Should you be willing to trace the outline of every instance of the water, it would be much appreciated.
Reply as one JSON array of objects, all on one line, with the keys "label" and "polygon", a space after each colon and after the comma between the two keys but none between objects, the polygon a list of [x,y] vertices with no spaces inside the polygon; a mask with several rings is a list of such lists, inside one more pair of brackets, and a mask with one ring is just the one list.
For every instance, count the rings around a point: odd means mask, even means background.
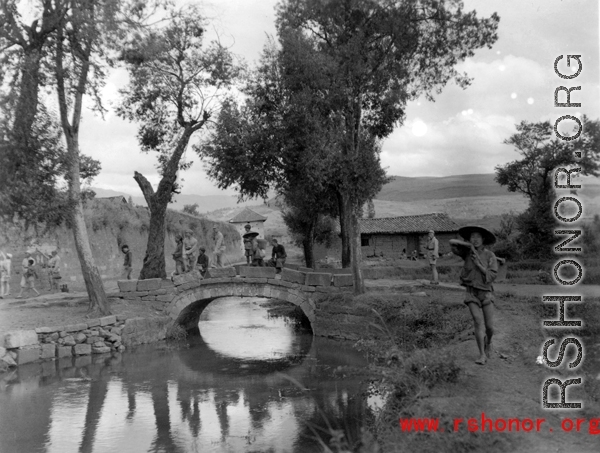
[{"label": "water", "polygon": [[79,358],[27,365],[0,380],[0,453],[37,452],[266,452],[320,452],[317,436],[326,441],[329,437],[323,431],[328,426],[343,429],[356,439],[367,412],[365,393],[369,384],[362,373],[366,365],[364,358],[346,344],[313,336],[298,329],[284,318],[270,318],[258,299],[227,298],[214,301],[202,314],[200,325],[201,338],[195,338],[188,347],[144,347],[122,355]]}]

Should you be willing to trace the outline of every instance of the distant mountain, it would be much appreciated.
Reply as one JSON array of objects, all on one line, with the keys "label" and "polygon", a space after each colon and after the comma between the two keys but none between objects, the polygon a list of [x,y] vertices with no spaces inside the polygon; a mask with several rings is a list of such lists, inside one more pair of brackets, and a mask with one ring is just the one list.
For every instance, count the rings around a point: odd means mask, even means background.
[{"label": "distant mountain", "polygon": [[380,200],[408,202],[422,200],[434,200],[469,197],[490,196],[516,196],[521,197],[522,195],[508,192],[506,188],[499,185],[494,179],[495,174],[476,174],[472,175],[459,175],[444,177],[406,177],[394,176],[392,181],[384,186],[376,198]]},{"label": "distant mountain", "polygon": [[[384,186],[376,198],[377,200],[407,202],[423,200],[439,200],[472,197],[524,197],[519,193],[510,192],[504,187],[499,185],[495,180],[495,174],[473,174],[469,175],[457,175],[445,177],[408,177],[394,176],[392,181]],[[581,194],[587,198],[595,198],[600,195],[600,178],[584,177],[572,181],[572,184],[582,184]]]}]

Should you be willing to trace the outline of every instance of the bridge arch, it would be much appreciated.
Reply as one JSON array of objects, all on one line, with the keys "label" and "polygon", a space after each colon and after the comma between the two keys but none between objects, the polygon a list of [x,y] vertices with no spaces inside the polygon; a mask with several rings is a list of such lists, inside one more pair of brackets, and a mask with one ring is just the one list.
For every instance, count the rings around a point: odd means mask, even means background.
[{"label": "bridge arch", "polygon": [[315,335],[315,305],[310,295],[301,290],[298,285],[289,284],[286,286],[269,282],[250,282],[246,279],[236,278],[206,279],[189,286],[185,289],[181,288],[171,302],[164,308],[175,324],[179,325],[188,331],[197,332],[199,318],[204,309],[214,300],[223,297],[253,297],[274,298],[288,302],[299,307],[309,320]]}]

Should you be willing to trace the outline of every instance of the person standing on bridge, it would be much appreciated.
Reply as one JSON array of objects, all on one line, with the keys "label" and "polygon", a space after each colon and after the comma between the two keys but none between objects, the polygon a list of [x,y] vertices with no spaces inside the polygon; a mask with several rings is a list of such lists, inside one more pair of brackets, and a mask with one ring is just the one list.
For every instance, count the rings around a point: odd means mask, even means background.
[{"label": "person standing on bridge", "polygon": [[193,232],[190,228],[185,231],[185,237],[183,241],[184,249],[184,260],[186,263],[186,271],[190,272],[191,271],[195,270],[197,262],[198,256],[198,240],[193,236]]},{"label": "person standing on bridge", "polygon": [[197,261],[197,265],[200,272],[203,277],[204,277],[206,272],[209,267],[209,259],[207,255],[205,254],[206,250],[205,247],[200,247],[199,250],[199,255]]},{"label": "person standing on bridge", "polygon": [[273,247],[272,252],[272,257],[269,264],[275,267],[277,273],[281,273],[284,264],[287,257],[285,249],[276,239],[272,239],[272,243]]},{"label": "person standing on bridge", "polygon": [[222,258],[225,251],[224,238],[223,234],[219,230],[215,224],[213,227],[213,240],[215,241],[215,245],[213,253],[215,257],[214,264],[215,262],[215,267],[219,267],[219,268],[223,267]]}]

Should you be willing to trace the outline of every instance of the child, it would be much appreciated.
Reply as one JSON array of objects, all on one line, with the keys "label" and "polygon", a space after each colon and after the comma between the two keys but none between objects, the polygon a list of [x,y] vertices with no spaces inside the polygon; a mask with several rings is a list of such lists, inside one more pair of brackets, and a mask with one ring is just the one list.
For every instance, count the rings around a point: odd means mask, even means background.
[{"label": "child", "polygon": [[122,245],[121,250],[124,255],[123,273],[122,274],[123,278],[129,280],[131,279],[132,267],[132,254],[128,246],[129,245]]},{"label": "child", "polygon": [[27,265],[25,265],[25,259],[22,267],[23,269],[23,275],[21,281],[21,290],[17,298],[22,298],[23,291],[26,289],[32,289],[38,297],[40,294],[35,287],[35,280],[37,277],[37,273],[35,269],[35,260],[28,255],[26,261]]},{"label": "child", "polygon": [[465,302],[471,313],[474,323],[475,336],[480,356],[474,363],[484,365],[490,356],[492,348],[494,305],[493,288],[492,284],[496,277],[498,266],[496,256],[484,246],[495,244],[496,238],[492,232],[480,226],[467,226],[459,229],[459,234],[471,244],[451,239],[452,251],[465,260],[460,277],[460,284],[466,287],[466,295]]}]

